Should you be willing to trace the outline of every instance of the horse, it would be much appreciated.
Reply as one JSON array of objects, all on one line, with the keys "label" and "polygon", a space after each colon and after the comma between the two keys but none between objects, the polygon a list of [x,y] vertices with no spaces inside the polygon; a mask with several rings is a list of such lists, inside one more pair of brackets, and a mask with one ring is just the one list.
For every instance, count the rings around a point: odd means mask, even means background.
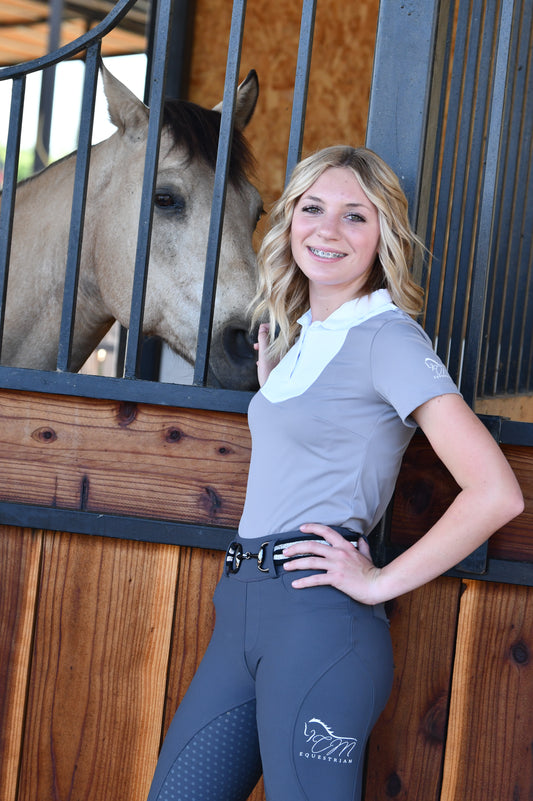
[{"label": "horse", "polygon": [[[143,334],[159,336],[189,364],[194,363],[222,104],[210,109],[185,101],[167,100],[164,107],[143,327]],[[101,71],[110,119],[117,129],[109,138],[92,146],[70,370],[78,371],[116,319],[128,328],[148,122],[149,109],[101,64]],[[75,152],[17,185],[1,364],[47,370],[56,369],[75,162]],[[247,176],[253,173],[254,159],[242,132],[254,113],[259,87],[255,70],[238,86],[209,364],[209,383],[231,389],[252,389],[256,387],[255,359],[246,310],[256,291],[256,261],[251,238],[262,211],[261,197]]]}]

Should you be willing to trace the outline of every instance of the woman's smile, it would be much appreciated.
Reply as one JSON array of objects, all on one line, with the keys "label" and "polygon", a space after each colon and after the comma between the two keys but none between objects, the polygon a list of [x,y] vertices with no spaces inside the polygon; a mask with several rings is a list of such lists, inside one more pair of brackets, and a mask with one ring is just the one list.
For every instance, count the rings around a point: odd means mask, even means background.
[{"label": "woman's smile", "polygon": [[334,251],[328,251],[321,249],[315,248],[308,246],[311,253],[319,258],[332,259],[343,258],[347,254]]},{"label": "woman's smile", "polygon": [[380,240],[380,228],[378,211],[366,195],[354,174],[348,167],[328,168],[299,199],[294,210],[291,229],[291,250],[296,263],[309,280],[309,296],[314,320],[330,313],[347,301],[357,297],[365,287],[370,272],[375,264]]}]

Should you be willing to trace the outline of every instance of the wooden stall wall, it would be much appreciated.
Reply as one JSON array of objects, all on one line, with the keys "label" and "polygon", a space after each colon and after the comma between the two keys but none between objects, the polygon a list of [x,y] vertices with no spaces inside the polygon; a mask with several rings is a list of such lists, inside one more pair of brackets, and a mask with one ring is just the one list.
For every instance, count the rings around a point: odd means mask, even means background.
[{"label": "wooden stall wall", "polygon": [[[0,797],[6,801],[144,801],[163,735],[205,649],[213,626],[212,593],[222,566],[222,552],[5,526],[0,527],[1,580],[0,585],[0,667],[3,691],[0,697]],[[533,700],[533,617],[530,588],[442,578],[389,604],[396,668],[394,691],[370,741],[365,800],[376,801],[393,798],[405,801],[481,801],[506,798],[524,801],[533,795],[531,736]],[[0,499],[105,513],[121,513],[228,526],[236,525],[244,497],[249,441],[245,418],[239,415],[40,395],[0,391]],[[392,537],[399,543],[407,529],[416,537],[455,489],[451,480],[418,437],[408,452],[398,488]],[[511,559],[532,558],[533,462],[531,448],[505,448],[526,494],[527,508],[522,516],[493,538],[491,549]],[[255,801],[264,799],[261,783],[251,797]],[[423,494],[424,504],[412,502]]]}]

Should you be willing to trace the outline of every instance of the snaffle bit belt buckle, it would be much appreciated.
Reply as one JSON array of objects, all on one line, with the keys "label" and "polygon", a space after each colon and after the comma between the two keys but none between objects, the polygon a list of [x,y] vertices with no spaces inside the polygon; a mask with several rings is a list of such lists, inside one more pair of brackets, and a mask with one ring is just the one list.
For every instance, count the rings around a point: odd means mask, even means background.
[{"label": "snaffle bit belt buckle", "polygon": [[234,541],[229,545],[226,556],[226,567],[229,573],[233,574],[237,574],[244,560],[257,559],[257,567],[260,572],[269,573],[269,568],[263,566],[266,555],[266,548],[268,541],[261,544],[258,553],[255,554],[244,550],[241,543]]}]

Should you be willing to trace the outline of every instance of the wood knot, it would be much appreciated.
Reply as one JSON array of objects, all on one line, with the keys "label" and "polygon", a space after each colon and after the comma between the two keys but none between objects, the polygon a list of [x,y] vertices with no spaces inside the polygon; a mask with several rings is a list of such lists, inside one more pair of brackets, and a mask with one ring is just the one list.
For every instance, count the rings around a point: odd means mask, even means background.
[{"label": "wood knot", "polygon": [[118,406],[117,417],[118,422],[121,427],[127,427],[136,420],[137,414],[137,404],[129,402],[120,402]]},{"label": "wood knot", "polygon": [[80,500],[79,509],[84,512],[87,508],[89,497],[90,485],[90,481],[88,475],[83,475],[80,484]]},{"label": "wood knot", "polygon": [[202,503],[208,515],[211,517],[215,516],[222,507],[222,501],[212,487],[205,487],[205,491],[202,499]]},{"label": "wood knot", "polygon": [[228,455],[232,453],[233,453],[232,449],[226,446],[220,446],[218,449],[218,453],[221,455]]},{"label": "wood knot", "polygon": [[385,786],[385,792],[387,797],[394,798],[398,796],[402,790],[402,783],[400,778],[396,772],[392,772],[387,778]]},{"label": "wood knot", "polygon": [[48,427],[42,427],[32,432],[32,438],[41,443],[49,444],[57,440],[57,434],[52,428]]},{"label": "wood knot", "polygon": [[512,660],[517,664],[521,666],[527,665],[529,662],[529,649],[526,643],[522,641],[519,641],[512,645],[510,651]]},{"label": "wood knot", "polygon": [[434,489],[433,484],[423,479],[418,480],[406,483],[402,488],[402,493],[404,497],[409,513],[416,515],[421,515],[425,513],[431,505]]},{"label": "wood knot", "polygon": [[445,740],[448,707],[446,694],[442,693],[430,707],[424,717],[422,724],[423,731],[427,738],[438,743],[443,743]]},{"label": "wood knot", "polygon": [[173,443],[179,442],[183,438],[183,433],[179,429],[174,427],[171,427],[166,430],[165,437],[166,442]]}]

